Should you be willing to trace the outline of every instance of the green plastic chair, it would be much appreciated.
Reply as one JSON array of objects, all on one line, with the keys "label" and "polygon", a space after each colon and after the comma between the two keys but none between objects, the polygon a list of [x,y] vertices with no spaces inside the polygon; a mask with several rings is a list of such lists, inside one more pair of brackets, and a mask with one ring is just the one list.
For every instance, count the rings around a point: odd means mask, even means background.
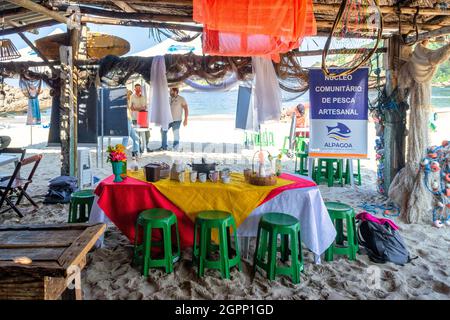
[{"label": "green plastic chair", "polygon": [[[361,184],[361,174],[360,163],[360,159],[357,159],[357,172],[355,173],[353,173],[355,180],[356,185],[360,186]],[[344,176],[345,184],[350,184],[350,162],[348,158],[346,161],[346,167]]]},{"label": "green plastic chair", "polygon": [[[253,266],[253,274],[255,274],[258,267],[266,271],[269,280],[274,280],[276,276],[281,275],[290,276],[294,284],[300,283],[300,272],[303,271],[303,258],[301,242],[300,227],[299,221],[291,215],[280,213],[265,213],[261,219],[258,226],[257,240]],[[277,261],[277,252],[281,252],[281,261],[286,262],[290,259],[290,266],[278,266]],[[281,245],[278,247],[277,241],[279,234],[281,238]]]},{"label": "green plastic chair", "polygon": [[[135,231],[134,251],[133,264],[142,266],[142,274],[148,278],[149,268],[164,267],[167,274],[173,272],[173,266],[180,258],[180,244],[177,220],[176,214],[168,210],[159,208],[146,210],[140,213],[136,222]],[[159,247],[163,250],[163,258],[159,259],[152,258],[151,253],[152,246]],[[152,229],[162,229],[162,241],[152,241]],[[172,240],[173,232],[175,232],[176,238],[176,250],[174,251]],[[143,232],[142,243],[138,244],[139,235],[141,228]]]},{"label": "green plastic chair", "polygon": [[[237,228],[234,219],[230,213],[222,211],[203,211],[198,214],[195,221],[194,230],[193,253],[193,263],[198,265],[198,277],[203,277],[205,268],[215,269],[220,270],[222,278],[230,279],[230,269],[236,265],[241,272],[242,269],[237,234]],[[219,245],[211,243],[211,233],[213,229],[217,229],[219,237]],[[218,250],[219,252],[219,260],[211,260],[211,254]],[[231,229],[232,227],[234,238],[234,243],[235,249],[233,250],[231,246]]]},{"label": "green plastic chair", "polygon": [[90,212],[92,207],[95,195],[93,190],[89,189],[77,191],[71,194],[71,198],[69,206],[69,212],[68,223],[83,223],[88,221],[90,216]]},{"label": "green plastic chair", "polygon": [[[355,215],[353,208],[346,204],[335,202],[324,202],[337,233],[336,238],[332,245],[325,251],[325,261],[333,261],[334,255],[346,255],[349,260],[356,260],[356,254],[359,250],[357,238]],[[346,221],[346,228],[347,234],[345,237],[344,233],[343,222]]]},{"label": "green plastic chair", "polygon": [[[295,160],[294,169],[296,173],[303,175],[308,175],[308,168],[307,159],[308,161],[307,143],[310,139],[303,137],[296,137],[295,142]],[[299,169],[297,169],[297,163],[299,163]]]},{"label": "green plastic chair", "polygon": [[320,158],[318,160],[318,164],[315,170],[314,181],[319,185],[324,177],[327,182],[329,187],[332,187],[337,180],[342,187],[344,185],[343,178],[343,159],[328,159]]}]

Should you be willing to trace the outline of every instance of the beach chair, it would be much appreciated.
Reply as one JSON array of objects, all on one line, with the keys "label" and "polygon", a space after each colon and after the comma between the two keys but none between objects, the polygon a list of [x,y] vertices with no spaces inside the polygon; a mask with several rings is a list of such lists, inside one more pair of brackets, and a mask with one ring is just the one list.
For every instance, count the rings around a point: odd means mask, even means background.
[{"label": "beach chair", "polygon": [[[30,203],[37,209],[38,205],[34,202],[30,196],[26,191],[28,187],[32,182],[32,179],[39,164],[43,156],[39,154],[29,157],[18,162],[12,175],[9,180],[0,182],[0,210],[5,202],[8,207],[0,212],[0,214],[4,213],[12,209],[20,216],[18,217],[23,217],[23,215],[19,208],[17,207],[20,203],[23,197],[27,198]],[[19,173],[23,166],[34,164],[27,178],[25,179],[20,177]],[[17,198],[14,203],[11,196],[16,196]]]},{"label": "beach chair", "polygon": [[[20,155],[20,160],[15,161],[15,165],[17,165],[18,162],[23,160],[25,158],[26,150],[27,149],[19,148],[7,148],[0,150],[0,155],[3,154],[16,154]],[[4,181],[9,179],[12,176],[8,175],[0,174],[0,181]]]},{"label": "beach chair", "polygon": [[4,153],[13,154],[20,154],[20,161],[21,161],[25,158],[26,150],[27,149],[19,148],[6,148],[1,150],[0,149],[0,154],[6,154]]}]

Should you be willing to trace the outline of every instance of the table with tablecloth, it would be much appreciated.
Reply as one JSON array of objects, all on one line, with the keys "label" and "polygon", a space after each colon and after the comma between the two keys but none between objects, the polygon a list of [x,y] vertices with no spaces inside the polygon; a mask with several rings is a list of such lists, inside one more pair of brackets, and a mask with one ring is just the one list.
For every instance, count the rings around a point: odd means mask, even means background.
[{"label": "table with tablecloth", "polygon": [[306,247],[314,253],[318,262],[319,257],[334,240],[336,232],[324,204],[319,190],[315,183],[306,177],[289,174],[283,174],[278,178],[275,186],[256,186],[246,183],[242,174],[233,173],[229,184],[208,182],[204,183],[198,182],[192,183],[188,181],[182,183],[167,179],[152,183],[145,181],[143,170],[136,172],[128,171],[128,176],[122,183],[114,183],[112,176],[100,182],[95,191],[95,199],[90,218],[90,222],[105,221],[105,214],[133,243],[135,234],[135,224],[138,214],[146,209],[155,208],[164,208],[172,211],[177,216],[181,243],[182,248],[193,245],[193,222],[200,211],[207,210],[224,210],[232,213],[238,228],[238,235],[244,237],[256,237],[259,218],[266,212],[281,212],[293,215],[300,220],[301,226],[302,241]]}]

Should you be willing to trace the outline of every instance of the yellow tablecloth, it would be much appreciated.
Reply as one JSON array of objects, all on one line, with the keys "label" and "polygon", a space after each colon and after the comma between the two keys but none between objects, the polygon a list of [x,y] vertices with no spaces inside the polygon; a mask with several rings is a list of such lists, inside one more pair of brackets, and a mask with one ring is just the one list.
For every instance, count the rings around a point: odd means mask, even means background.
[{"label": "yellow tablecloth", "polygon": [[[238,227],[248,216],[268,195],[273,189],[294,183],[293,181],[277,178],[277,184],[273,186],[257,186],[246,183],[243,174],[235,173],[231,173],[231,183],[227,184],[220,182],[213,183],[209,181],[204,183],[199,182],[191,183],[186,174],[186,182],[182,183],[167,179],[163,179],[152,184],[166,197],[178,207],[185,212],[193,222],[197,214],[202,211],[209,210],[220,210],[230,212],[233,216]],[[139,180],[146,181],[143,169],[136,172],[128,171],[128,176]]]}]

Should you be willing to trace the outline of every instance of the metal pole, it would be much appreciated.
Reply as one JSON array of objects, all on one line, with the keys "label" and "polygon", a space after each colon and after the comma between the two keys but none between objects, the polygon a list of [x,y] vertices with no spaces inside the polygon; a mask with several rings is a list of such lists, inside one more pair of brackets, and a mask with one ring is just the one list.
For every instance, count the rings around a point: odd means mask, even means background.
[{"label": "metal pole", "polygon": [[354,181],[353,167],[353,163],[352,159],[347,159],[349,162],[350,179],[350,183],[352,188],[355,186]]},{"label": "metal pole", "polygon": [[101,88],[101,166],[103,169],[104,165],[103,161],[104,149],[104,90],[105,89]]}]

